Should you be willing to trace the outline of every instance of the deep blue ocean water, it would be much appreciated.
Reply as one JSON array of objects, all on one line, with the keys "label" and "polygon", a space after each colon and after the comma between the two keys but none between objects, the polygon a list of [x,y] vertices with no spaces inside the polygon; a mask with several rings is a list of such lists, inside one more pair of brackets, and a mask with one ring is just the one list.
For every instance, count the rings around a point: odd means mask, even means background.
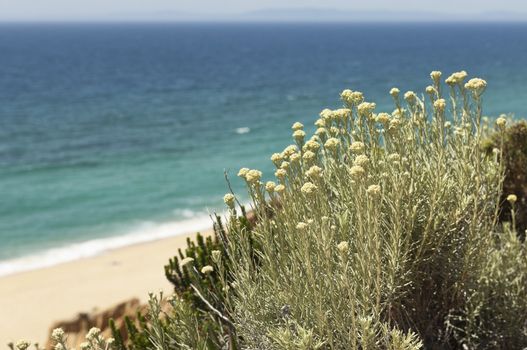
[{"label": "deep blue ocean water", "polygon": [[95,24],[0,24],[0,274],[47,265],[96,253],[108,248],[209,226],[207,214],[223,208],[222,197],[226,190],[223,170],[230,172],[235,187],[243,197],[243,188],[235,175],[241,166],[260,168],[270,178],[272,166],[269,156],[290,143],[290,125],[297,120],[311,126],[322,107],[340,107],[339,92],[345,88],[363,91],[368,100],[377,102],[377,111],[393,109],[388,92],[393,85],[405,90],[422,91],[429,82],[429,71],[439,69],[446,74],[463,69],[488,81],[484,112],[492,116],[502,113],[514,113],[518,118],[527,115],[527,24],[197,24]]}]

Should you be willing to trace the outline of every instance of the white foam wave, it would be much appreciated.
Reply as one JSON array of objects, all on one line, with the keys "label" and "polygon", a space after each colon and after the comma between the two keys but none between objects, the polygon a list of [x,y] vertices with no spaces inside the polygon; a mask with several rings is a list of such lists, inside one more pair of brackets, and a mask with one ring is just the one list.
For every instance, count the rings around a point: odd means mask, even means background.
[{"label": "white foam wave", "polygon": [[161,223],[145,222],[126,234],[118,236],[96,239],[80,243],[77,243],[58,248],[54,248],[31,255],[4,261],[0,261],[0,277],[31,270],[39,269],[98,255],[106,251],[133,245],[184,234],[207,230],[212,228],[212,222],[209,216],[202,216],[182,221]]},{"label": "white foam wave", "polygon": [[241,134],[245,134],[250,132],[250,128],[248,127],[241,127],[236,129],[236,133]]},{"label": "white foam wave", "polygon": [[173,211],[173,214],[177,217],[181,217],[187,219],[195,218],[200,216],[201,214],[202,216],[202,212],[200,213],[197,212],[189,209],[177,209]]}]

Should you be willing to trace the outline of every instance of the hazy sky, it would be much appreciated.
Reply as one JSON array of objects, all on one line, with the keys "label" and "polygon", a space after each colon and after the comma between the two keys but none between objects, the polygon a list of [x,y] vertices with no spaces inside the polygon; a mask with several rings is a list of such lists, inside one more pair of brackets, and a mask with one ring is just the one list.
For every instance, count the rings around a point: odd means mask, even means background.
[{"label": "hazy sky", "polygon": [[328,10],[337,10],[351,13],[355,11],[372,11],[395,12],[399,14],[405,14],[406,18],[413,16],[419,16],[420,12],[454,13],[465,18],[484,14],[500,12],[505,17],[504,13],[512,13],[516,16],[527,16],[527,1],[521,0],[442,0],[438,1],[424,0],[369,0],[365,1],[343,0],[265,0],[259,1],[239,0],[61,0],[0,0],[0,20],[90,20],[99,19],[103,20],[118,19],[165,19],[169,18],[184,19],[195,19],[232,18],[243,14],[261,10],[287,10],[290,14],[292,9],[312,9],[322,8]]}]

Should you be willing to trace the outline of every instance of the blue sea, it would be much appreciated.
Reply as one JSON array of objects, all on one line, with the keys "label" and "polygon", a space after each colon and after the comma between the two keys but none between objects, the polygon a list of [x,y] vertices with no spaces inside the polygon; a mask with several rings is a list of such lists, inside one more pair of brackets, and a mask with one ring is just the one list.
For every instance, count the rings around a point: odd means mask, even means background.
[{"label": "blue sea", "polygon": [[270,154],[291,143],[289,126],[296,121],[304,123],[309,131],[321,108],[340,107],[339,92],[345,88],[363,91],[368,100],[377,102],[378,111],[393,109],[388,92],[393,85],[405,90],[422,91],[429,83],[429,71],[440,70],[446,74],[462,69],[489,81],[483,113],[493,116],[502,113],[514,113],[518,119],[527,115],[527,25],[496,23],[393,24],[179,23],[0,24],[0,275],[47,266],[99,253],[109,249],[210,227],[210,214],[223,211],[222,195],[227,191],[224,170],[230,175],[232,183],[242,199],[246,198],[241,182],[235,176],[241,166],[263,169],[265,178],[272,177]]}]

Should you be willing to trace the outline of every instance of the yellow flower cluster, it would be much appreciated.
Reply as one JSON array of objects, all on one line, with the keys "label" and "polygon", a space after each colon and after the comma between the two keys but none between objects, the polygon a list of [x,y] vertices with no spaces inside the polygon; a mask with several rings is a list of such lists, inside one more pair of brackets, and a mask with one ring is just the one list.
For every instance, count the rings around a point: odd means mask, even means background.
[{"label": "yellow flower cluster", "polygon": [[319,115],[320,116],[322,120],[327,120],[331,119],[332,115],[332,110],[326,108],[322,110]]},{"label": "yellow flower cluster", "polygon": [[245,178],[250,169],[246,168],[241,168],[238,173],[237,175],[240,177]]},{"label": "yellow flower cluster", "polygon": [[101,331],[100,329],[96,327],[92,327],[89,331],[86,336],[86,339],[92,341],[97,340],[97,339],[101,333]]},{"label": "yellow flower cluster", "polygon": [[410,104],[414,104],[417,99],[417,95],[412,91],[408,91],[404,94],[404,99]]},{"label": "yellow flower cluster", "polygon": [[369,159],[366,155],[362,155],[362,154],[356,157],[354,161],[354,165],[357,165],[362,167],[366,167],[369,163]]},{"label": "yellow flower cluster", "polygon": [[351,176],[355,179],[361,179],[365,174],[365,170],[362,166],[356,165],[355,165],[351,167],[349,171]]},{"label": "yellow flower cluster", "polygon": [[356,105],[360,104],[363,100],[363,95],[361,92],[357,91],[353,91],[349,89],[345,89],[341,94],[341,96],[342,100],[351,105]]},{"label": "yellow flower cluster", "polygon": [[286,158],[290,157],[290,156],[298,151],[298,149],[296,145],[290,145],[286,147],[282,153],[282,158]]},{"label": "yellow flower cluster", "polygon": [[257,182],[261,179],[262,173],[262,172],[258,170],[253,169],[248,171],[245,177],[246,181],[252,184],[256,183]]},{"label": "yellow flower cluster", "polygon": [[462,84],[465,79],[467,76],[467,72],[465,71],[459,71],[461,72],[456,72],[450,75],[445,81],[448,85],[452,86],[458,84]]},{"label": "yellow flower cluster", "polygon": [[291,155],[290,158],[291,163],[295,163],[299,162],[299,161],[301,157],[302,156],[298,153],[295,153]]},{"label": "yellow flower cluster", "polygon": [[364,143],[359,141],[356,141],[351,143],[350,148],[351,152],[357,154],[363,153],[365,149],[365,147]]},{"label": "yellow flower cluster", "polygon": [[316,154],[314,152],[310,151],[306,151],[302,156],[304,160],[309,162],[310,161],[314,160],[316,158]]},{"label": "yellow flower cluster", "polygon": [[320,144],[316,141],[313,139],[311,139],[307,141],[302,148],[305,151],[311,151],[316,152],[320,148]]},{"label": "yellow flower cluster", "polygon": [[375,103],[367,102],[361,102],[357,107],[358,113],[363,116],[369,116],[373,111],[376,107],[376,105]]},{"label": "yellow flower cluster", "polygon": [[229,193],[228,193],[224,195],[224,202],[229,208],[233,208],[235,203],[235,196],[233,194]]},{"label": "yellow flower cluster", "polygon": [[503,116],[501,116],[496,119],[496,125],[500,128],[504,128],[507,122],[506,118]]},{"label": "yellow flower cluster", "polygon": [[317,186],[310,182],[306,182],[301,188],[301,192],[308,195],[312,194],[317,190]]},{"label": "yellow flower cluster", "polygon": [[517,196],[514,194],[509,194],[507,197],[507,201],[512,204],[514,204],[517,200]]},{"label": "yellow flower cluster", "polygon": [[63,329],[61,328],[57,328],[53,330],[51,336],[52,339],[57,342],[60,342],[65,335],[65,333]]},{"label": "yellow flower cluster", "polygon": [[279,193],[283,193],[285,190],[285,186],[282,184],[280,184],[275,187],[275,192]]},{"label": "yellow flower cluster", "polygon": [[393,130],[398,129],[399,125],[400,127],[401,122],[399,118],[392,118],[389,124],[389,130]]},{"label": "yellow flower cluster", "polygon": [[299,129],[299,130],[294,131],[293,136],[294,139],[298,142],[304,141],[303,140],[306,134],[304,131]]},{"label": "yellow flower cluster", "polygon": [[439,112],[443,112],[445,110],[446,106],[446,101],[443,99],[439,99],[435,101],[433,105],[434,105],[434,109]]},{"label": "yellow flower cluster", "polygon": [[276,185],[275,182],[271,181],[268,181],[265,186],[266,190],[270,193],[273,193],[275,190]]},{"label": "yellow flower cluster", "polygon": [[425,90],[427,94],[431,95],[432,96],[436,93],[436,89],[432,86],[427,86]]},{"label": "yellow flower cluster", "polygon": [[351,96],[353,93],[353,91],[349,89],[344,89],[346,90],[343,90],[340,96],[342,97],[340,98],[346,102],[351,101]]},{"label": "yellow flower cluster", "polygon": [[311,178],[316,179],[321,177],[322,173],[322,169],[319,167],[315,165],[311,167],[306,171],[306,175]]},{"label": "yellow flower cluster", "polygon": [[387,113],[381,112],[383,113],[379,113],[376,118],[376,121],[380,123],[385,124],[389,123],[390,119],[390,115]]},{"label": "yellow flower cluster", "polygon": [[436,85],[439,84],[440,79],[442,74],[440,71],[432,71],[430,74],[431,79],[433,80]]},{"label": "yellow flower cluster", "polygon": [[320,118],[315,121],[314,125],[318,127],[324,127],[326,125],[326,121],[324,119]]},{"label": "yellow flower cluster", "polygon": [[328,150],[334,151],[338,148],[340,144],[340,140],[336,138],[330,138],[324,143],[325,148],[330,149]]},{"label": "yellow flower cluster", "polygon": [[381,187],[378,185],[371,185],[366,189],[367,194],[373,197],[377,197],[380,195],[381,191]]},{"label": "yellow flower cluster", "polygon": [[299,122],[295,122],[292,126],[292,128],[294,131],[303,129],[304,127],[304,125],[303,124]]},{"label": "yellow flower cluster", "polygon": [[315,133],[317,136],[326,135],[327,133],[327,129],[326,129],[322,127],[321,127],[317,129]]},{"label": "yellow flower cluster", "polygon": [[282,155],[279,153],[274,153],[271,157],[271,161],[276,165],[280,164],[283,159]]},{"label": "yellow flower cluster", "polygon": [[342,241],[337,245],[337,249],[338,249],[340,253],[345,254],[349,251],[349,243],[346,241]]},{"label": "yellow flower cluster", "polygon": [[390,94],[393,98],[397,98],[399,96],[400,92],[401,91],[397,88],[395,87],[391,89],[389,93],[390,93]]},{"label": "yellow flower cluster", "polygon": [[286,177],[287,173],[287,171],[286,170],[281,168],[282,169],[278,169],[275,173],[275,176],[280,179],[284,179]]},{"label": "yellow flower cluster", "polygon": [[486,88],[487,84],[488,83],[484,80],[480,78],[472,78],[465,84],[465,88],[472,91],[474,94],[479,95],[483,93]]},{"label": "yellow flower cluster", "polygon": [[346,108],[342,108],[333,111],[333,118],[336,120],[342,120],[350,116],[351,114],[351,110]]}]

